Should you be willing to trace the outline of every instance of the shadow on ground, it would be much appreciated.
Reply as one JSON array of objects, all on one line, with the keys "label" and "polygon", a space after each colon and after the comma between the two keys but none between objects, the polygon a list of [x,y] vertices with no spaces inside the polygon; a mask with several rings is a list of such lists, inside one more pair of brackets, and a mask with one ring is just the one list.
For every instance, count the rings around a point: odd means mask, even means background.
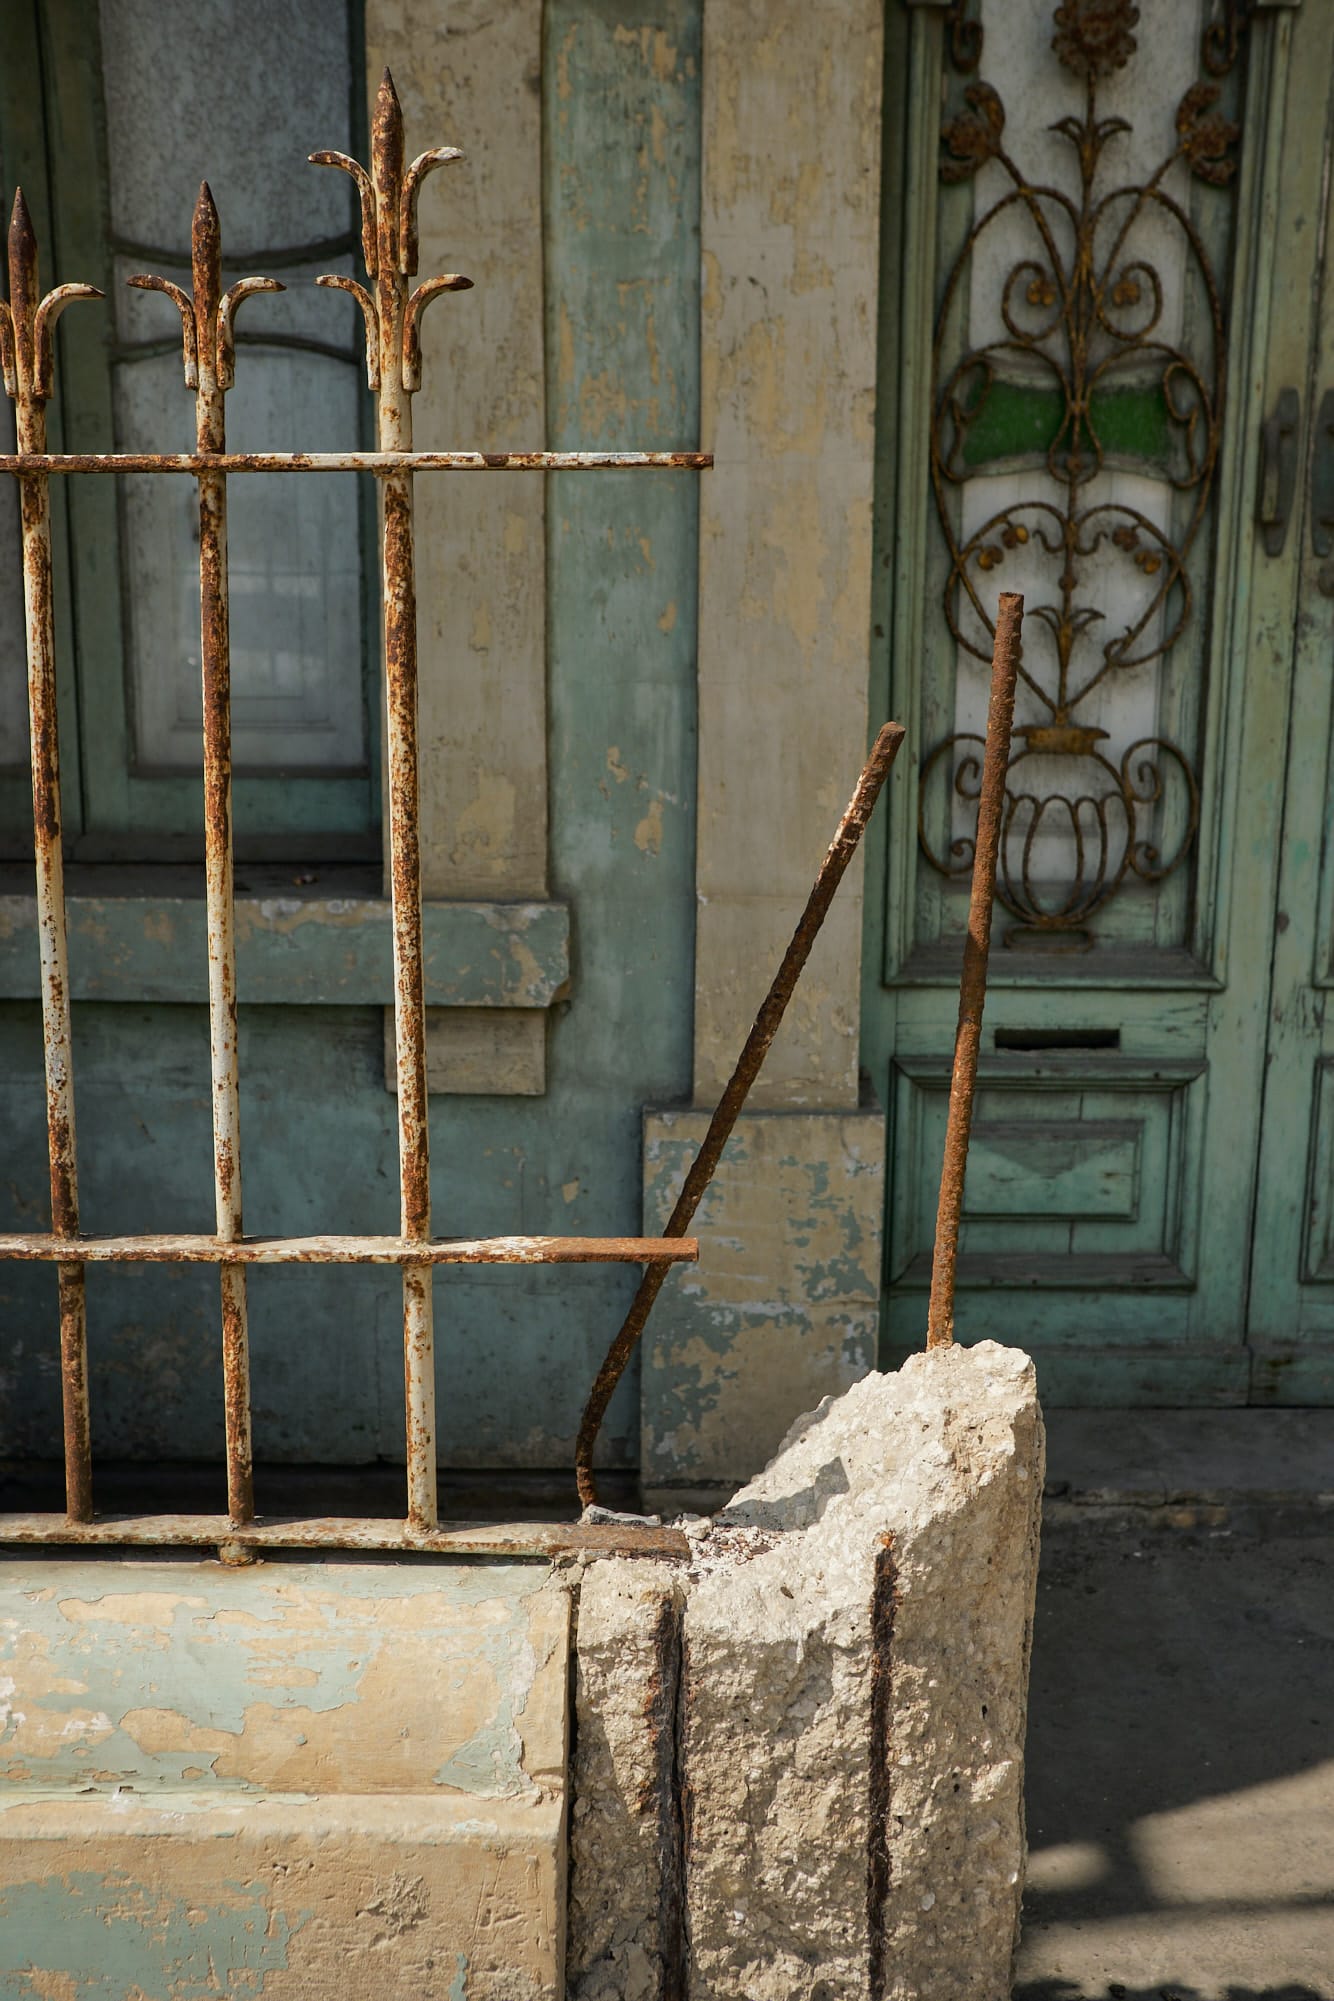
[{"label": "shadow on ground", "polygon": [[1334,1536],[1313,1516],[1314,1534],[1187,1533],[1159,1527],[1137,1532],[1064,1524],[1044,1535],[1031,1690],[1027,1787],[1030,1866],[1014,1998],[1027,2001],[1334,2001]]}]

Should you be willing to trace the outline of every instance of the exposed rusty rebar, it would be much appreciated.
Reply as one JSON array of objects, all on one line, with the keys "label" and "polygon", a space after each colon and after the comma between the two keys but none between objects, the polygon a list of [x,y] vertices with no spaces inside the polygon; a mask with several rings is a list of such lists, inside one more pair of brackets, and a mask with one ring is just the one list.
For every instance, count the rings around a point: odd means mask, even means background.
[{"label": "exposed rusty rebar", "polygon": [[[816,877],[810,896],[711,1120],[663,1234],[670,1238],[682,1236],[692,1220],[776,1033],[842,877],[852,859],[905,735],[901,725],[890,721],[881,730]],[[595,1505],[597,1494],[592,1455],[605,1411],[636,1346],[669,1268],[661,1261],[648,1264],[625,1319],[598,1372],[585,1407],[576,1444],[576,1480],[582,1505]]]},{"label": "exposed rusty rebar", "polygon": [[[198,474],[201,672],[210,1047],[216,1231],[220,1242],[235,1242],[242,1234],[242,1213],[232,819],[231,698],[226,473],[212,468]],[[254,276],[221,291],[221,223],[208,184],[202,183],[192,218],[192,299],[171,281],[140,273],[127,280],[133,287],[166,292],[181,313],[185,382],[194,391],[198,454],[216,455],[225,452],[225,396],[233,381],[233,327],[236,308],[250,294],[284,290],[276,280]],[[224,1421],[229,1520],[237,1528],[254,1519],[253,1462],[246,1275],[243,1265],[223,1263],[219,1271],[224,1392]]]},{"label": "exposed rusty rebar", "polygon": [[1022,650],[1021,635],[1024,599],[1019,593],[1001,593],[994,639],[992,674],[977,821],[967,934],[964,943],[959,1007],[933,1256],[927,1337],[928,1349],[952,1343],[954,1336],[954,1296],[958,1245],[984,1005],[997,865],[1016,686]]},{"label": "exposed rusty rebar", "polygon": [[[23,472],[19,478],[36,872],[52,1221],[53,1234],[67,1239],[79,1235],[79,1210],[62,838],[62,821],[48,477],[43,472]],[[46,403],[52,390],[54,321],[70,300],[103,296],[90,286],[62,286],[43,298],[40,291],[37,244],[22,189],[16,191],[8,239],[9,299],[0,309],[0,346],[6,391],[14,401],[19,454],[46,452]],[[70,1259],[58,1265],[62,1405],[67,1512],[71,1522],[90,1522],[93,1512],[84,1266]]]}]

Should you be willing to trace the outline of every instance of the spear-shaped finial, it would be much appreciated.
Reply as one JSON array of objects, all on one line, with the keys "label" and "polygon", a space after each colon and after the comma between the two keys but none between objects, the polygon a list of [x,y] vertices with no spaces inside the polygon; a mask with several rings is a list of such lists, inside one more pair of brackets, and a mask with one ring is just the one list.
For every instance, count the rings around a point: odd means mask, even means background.
[{"label": "spear-shaped finial", "polygon": [[56,319],[68,304],[77,299],[100,299],[104,295],[95,287],[79,284],[63,285],[40,297],[36,235],[21,187],[16,188],[8,236],[9,296],[8,304],[0,303],[0,355],[6,392],[19,404],[43,404],[51,394],[53,367],[52,334]]},{"label": "spear-shaped finial", "polygon": [[259,292],[281,292],[286,288],[277,280],[260,276],[243,278],[223,293],[221,282],[222,251],[220,218],[207,181],[201,183],[191,221],[191,255],[193,297],[174,282],[156,274],[134,274],[125,281],[132,287],[161,292],[173,301],[181,318],[185,385],[197,392],[198,443],[200,451],[222,450],[223,429],[220,396],[233,386],[235,370],[234,315],[243,300]]},{"label": "spear-shaped finial", "polygon": [[473,281],[456,273],[430,278],[409,295],[405,282],[418,268],[417,204],[422,180],[437,166],[463,156],[457,147],[435,147],[422,153],[405,169],[403,112],[390,71],[386,66],[377,91],[372,120],[371,171],[342,152],[323,151],[310,154],[312,163],[340,168],[355,181],[360,195],[362,245],[367,277],[377,296],[345,274],[328,274],[317,278],[317,284],[349,292],[358,302],[365,326],[368,383],[381,397],[382,442],[391,435],[400,441],[406,436],[407,410],[402,399],[421,386],[420,319],[427,302],[442,292],[469,289]]}]

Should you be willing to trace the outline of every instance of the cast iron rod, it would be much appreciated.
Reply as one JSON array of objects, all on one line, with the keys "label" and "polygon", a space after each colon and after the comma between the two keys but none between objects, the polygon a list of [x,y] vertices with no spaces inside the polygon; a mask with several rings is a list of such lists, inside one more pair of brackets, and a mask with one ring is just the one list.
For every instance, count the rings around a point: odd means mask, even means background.
[{"label": "cast iron rod", "polygon": [[[53,1235],[69,1238],[80,1232],[62,835],[62,814],[48,476],[30,471],[19,477],[38,926]],[[45,453],[46,405],[51,389],[51,322],[69,297],[101,296],[88,287],[63,287],[43,300],[39,289],[37,244],[21,188],[16,192],[8,240],[9,287],[4,346],[6,386],[14,401],[19,453]],[[88,1522],[93,1512],[84,1266],[70,1259],[58,1265],[61,1387],[67,1512],[70,1522]]]}]

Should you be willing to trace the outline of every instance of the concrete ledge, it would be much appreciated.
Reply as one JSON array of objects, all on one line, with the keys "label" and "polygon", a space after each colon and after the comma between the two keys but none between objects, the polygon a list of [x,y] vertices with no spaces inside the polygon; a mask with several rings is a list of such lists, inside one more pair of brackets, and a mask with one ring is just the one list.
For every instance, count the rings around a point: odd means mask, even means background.
[{"label": "concrete ledge", "polygon": [[28,1551],[0,1565],[0,1993],[156,2001],[262,1992],[267,2001],[422,2001],[431,1993],[480,2001],[557,2001],[562,1994],[569,1596],[544,1563],[263,1562],[238,1570],[203,1561],[55,1556]]},{"label": "concrete ledge", "polygon": [[269,2001],[421,2001],[428,1995],[465,1996],[470,2001],[558,2001],[561,1995],[563,1801],[557,1796],[485,1802],[396,1794],[323,1798],[223,1797],[213,1792],[14,1799],[0,1815],[0,1925],[6,1994],[93,1996],[261,1995]]}]

